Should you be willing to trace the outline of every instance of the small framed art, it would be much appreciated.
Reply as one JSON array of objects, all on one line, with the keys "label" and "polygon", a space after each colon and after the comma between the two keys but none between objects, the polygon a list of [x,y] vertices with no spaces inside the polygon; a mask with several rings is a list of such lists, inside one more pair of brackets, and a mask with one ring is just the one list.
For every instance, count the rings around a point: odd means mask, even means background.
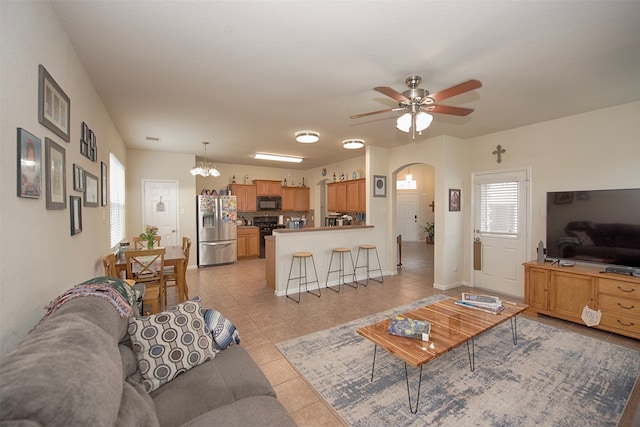
[{"label": "small framed art", "polygon": [[70,196],[70,233],[72,236],[81,232],[82,230],[82,206],[81,197],[75,196]]},{"label": "small framed art", "polygon": [[373,175],[373,197],[386,197],[386,176]]},{"label": "small framed art", "polygon": [[66,180],[65,149],[46,136],[45,139],[45,165],[46,187],[46,208],[52,210],[66,209]]},{"label": "small framed art", "polygon": [[460,211],[460,189],[449,189],[449,211]]},{"label": "small framed art", "polygon": [[108,202],[108,186],[107,182],[108,178],[108,173],[107,164],[101,161],[101,206],[107,206]]},{"label": "small framed art", "polygon": [[42,155],[41,140],[22,128],[18,128],[17,135],[17,194],[19,197],[34,198],[41,198],[42,186]]},{"label": "small framed art", "polygon": [[85,171],[84,174],[85,179],[84,184],[84,207],[98,207],[99,189],[99,181],[97,177],[89,172]]},{"label": "small framed art", "polygon": [[44,66],[40,64],[39,69],[38,121],[52,131],[66,142],[70,142],[70,99],[49,73]]},{"label": "small framed art", "polygon": [[73,164],[73,187],[75,191],[85,192],[84,191],[84,169],[76,164]]}]

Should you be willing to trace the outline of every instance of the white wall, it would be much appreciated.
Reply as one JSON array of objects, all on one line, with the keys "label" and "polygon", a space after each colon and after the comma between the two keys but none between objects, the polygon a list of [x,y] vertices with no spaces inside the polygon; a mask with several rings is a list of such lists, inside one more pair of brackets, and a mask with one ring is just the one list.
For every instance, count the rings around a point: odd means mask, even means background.
[{"label": "white wall", "polygon": [[[1,1],[0,6],[1,49],[0,72],[0,139],[1,143],[0,156],[0,261],[0,353],[5,353],[17,343],[45,313],[43,309],[52,299],[74,285],[102,273],[101,257],[109,251],[109,220],[108,207],[89,208],[83,207],[83,232],[70,237],[70,210],[46,210],[44,190],[41,200],[16,197],[17,128],[23,128],[41,139],[44,154],[44,138],[49,137],[65,149],[67,204],[69,195],[84,196],[73,190],[72,167],[75,162],[99,178],[101,161],[108,163],[110,150],[116,153],[123,163],[127,161],[126,149],[118,132],[59,23],[47,2],[15,2]],[[38,64],[43,64],[56,81],[71,99],[70,143],[65,142],[37,121]],[[81,124],[83,120],[97,134],[98,161],[94,163],[80,155],[79,142]]]}]

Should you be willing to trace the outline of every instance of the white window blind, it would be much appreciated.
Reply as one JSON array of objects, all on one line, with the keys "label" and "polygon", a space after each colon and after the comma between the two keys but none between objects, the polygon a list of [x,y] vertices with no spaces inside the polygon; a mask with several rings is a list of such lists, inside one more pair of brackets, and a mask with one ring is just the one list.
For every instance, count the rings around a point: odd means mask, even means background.
[{"label": "white window blind", "polygon": [[479,184],[477,188],[479,192],[480,202],[476,204],[475,221],[476,221],[475,228],[481,232],[486,234],[517,235],[518,231],[518,196],[519,186],[517,181]]},{"label": "white window blind", "polygon": [[112,248],[116,246],[124,239],[126,231],[125,222],[125,168],[115,155],[110,152],[110,174],[109,178],[110,198],[110,243]]}]

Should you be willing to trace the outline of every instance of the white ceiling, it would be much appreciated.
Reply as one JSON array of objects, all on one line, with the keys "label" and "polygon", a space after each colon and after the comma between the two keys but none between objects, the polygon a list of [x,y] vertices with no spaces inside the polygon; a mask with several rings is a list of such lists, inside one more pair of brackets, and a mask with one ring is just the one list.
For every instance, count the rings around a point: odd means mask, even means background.
[{"label": "white ceiling", "polygon": [[[348,116],[397,106],[396,102],[373,90],[374,86],[389,86],[401,92],[405,90],[404,78],[415,73],[423,77],[420,87],[436,92],[471,78],[480,79],[483,88],[441,102],[476,109],[469,117],[435,114],[431,127],[415,140],[422,140],[443,134],[468,138],[629,102],[640,100],[640,1],[451,1],[364,1],[86,1],[50,0],[92,81],[128,147],[203,155],[202,141],[209,141],[208,158],[214,162],[287,167],[291,166],[251,159],[256,151],[303,156],[305,160],[295,168],[308,169],[362,154],[362,150],[351,151],[341,148],[341,140],[360,137],[370,145],[391,147],[412,142],[410,136],[395,129],[396,112],[352,120]],[[321,133],[320,143],[302,145],[293,141],[296,130],[313,129]],[[157,143],[144,140],[147,136],[161,138]]]}]

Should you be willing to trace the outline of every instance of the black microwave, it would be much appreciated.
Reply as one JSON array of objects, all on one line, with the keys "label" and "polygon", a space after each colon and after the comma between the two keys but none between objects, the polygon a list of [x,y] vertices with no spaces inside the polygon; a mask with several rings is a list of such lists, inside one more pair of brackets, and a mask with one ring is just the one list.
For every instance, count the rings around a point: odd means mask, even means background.
[{"label": "black microwave", "polygon": [[277,211],[281,210],[282,206],[281,201],[281,197],[273,196],[258,196],[256,200],[257,200],[257,211],[266,210]]}]

